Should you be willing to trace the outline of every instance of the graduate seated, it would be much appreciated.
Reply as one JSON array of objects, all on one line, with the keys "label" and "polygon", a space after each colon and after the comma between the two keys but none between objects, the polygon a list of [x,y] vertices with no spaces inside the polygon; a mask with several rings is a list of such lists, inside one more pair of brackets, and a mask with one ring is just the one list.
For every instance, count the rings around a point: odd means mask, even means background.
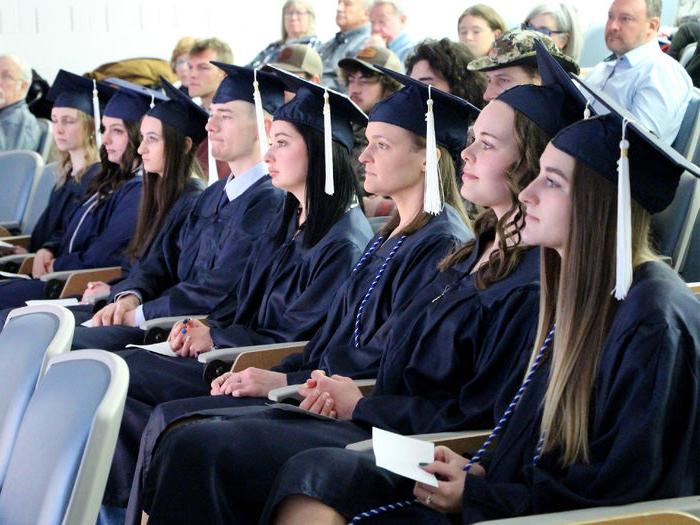
[{"label": "graduate seated", "polygon": [[[332,375],[344,365],[329,343],[310,382],[301,391],[308,396],[302,406],[320,414],[322,419],[271,407],[234,405],[227,408],[191,412],[176,420],[167,404],[153,414],[141,443],[140,471],[133,480],[129,518],[144,508],[153,523],[256,523],[283,462],[307,448],[327,446],[340,453],[348,443],[369,438],[372,425],[404,432],[437,432],[460,428],[475,429],[491,426],[496,402],[503,390],[512,395],[523,373],[537,326],[539,252],[520,243],[524,211],[516,195],[538,172],[537,159],[551,135],[583,112],[584,101],[572,100],[559,88],[525,86],[488,105],[475,120],[473,142],[461,152],[464,162],[462,195],[489,209],[476,223],[477,239],[459,247],[444,259],[434,279],[413,293],[405,305],[398,305],[372,339],[344,352],[348,361],[361,351],[366,356],[374,344],[380,358],[375,389],[363,398],[349,377]],[[367,184],[374,181],[373,173],[399,174],[389,158],[409,159],[403,149],[412,138],[395,130],[412,122],[425,128],[422,117],[429,90],[425,84],[394,74],[409,86],[377,106],[368,125]],[[304,477],[292,490],[297,493],[317,488],[346,498],[354,493],[337,474],[355,473],[353,466],[335,472],[333,462],[316,463],[318,478]],[[435,125],[440,126],[439,110],[456,116],[446,122],[452,127],[459,114],[465,119],[470,104],[431,88]],[[186,425],[174,424],[157,436],[163,418],[179,423],[194,416],[203,419]],[[360,322],[370,318],[379,312],[364,310]],[[228,391],[237,392],[232,380]],[[438,137],[447,130],[435,129]],[[459,113],[452,104],[463,106]]]},{"label": "graduate seated", "polygon": [[[145,332],[138,327],[144,320],[187,314],[208,314],[230,294],[235,293],[241,276],[256,243],[276,215],[283,199],[283,192],[273,187],[261,157],[252,92],[249,83],[242,87],[228,76],[220,85],[213,103],[211,116],[206,126],[212,143],[212,150],[215,157],[228,163],[233,175],[207,188],[198,198],[180,226],[174,225],[164,230],[159,248],[146,254],[126,279],[113,288],[110,303],[94,315],[92,328],[76,327],[73,343],[75,348],[97,348],[121,350],[128,344],[143,344]],[[282,102],[282,88],[274,79],[267,81],[261,76],[262,106],[272,112]],[[160,120],[175,126],[186,115],[185,108],[192,103],[181,94],[184,107],[170,116],[156,115]]]},{"label": "graduate seated", "polygon": [[[105,149],[102,154],[101,170],[89,180],[84,193],[90,196],[74,210],[64,230],[59,230],[34,254],[32,280],[10,279],[0,282],[0,309],[24,306],[25,300],[46,298],[45,284],[38,278],[50,272],[117,266],[124,262],[124,251],[132,238],[141,195],[142,183],[139,160],[131,141],[132,150],[117,157],[112,156],[117,162],[111,161]],[[65,120],[65,127],[72,129],[67,138],[57,134],[57,141],[73,141],[73,148],[80,139],[82,133],[74,132],[87,122],[78,113],[93,113],[93,84],[107,99],[115,91],[106,85],[61,70],[49,94],[60,110],[55,115]]]},{"label": "graduate seated", "polygon": [[[374,492],[347,498],[348,504],[317,496],[317,490],[301,489],[308,497],[295,497],[289,487],[311,487],[326,456],[299,455],[289,462],[278,481],[290,496],[277,513],[276,523],[345,523],[358,513],[352,523],[364,523],[363,516],[375,515],[367,523],[465,523],[596,506],[606,506],[697,494],[700,489],[700,391],[697,380],[700,370],[700,324],[697,301],[675,272],[655,256],[649,241],[651,215],[669,206],[683,169],[700,177],[700,170],[641,127],[614,113],[574,123],[553,138],[540,158],[540,175],[519,195],[526,208],[523,241],[542,246],[541,306],[537,332],[528,370],[516,397],[503,399],[497,429],[470,460],[442,446],[435,450],[435,461],[424,468],[438,476],[438,486],[404,484],[403,490],[381,494],[389,500],[374,497],[393,475],[374,466],[371,457],[364,457],[364,481],[335,491],[351,494]],[[357,501],[373,504],[359,512]],[[665,173],[666,179],[659,183],[658,173]]]},{"label": "graduate seated", "polygon": [[[143,190],[134,236],[126,250],[126,260],[125,272],[152,251],[156,252],[163,249],[162,243],[168,231],[180,228],[204,186],[203,175],[194,155],[197,145],[206,135],[205,126],[208,115],[172,85],[163,80],[164,87],[171,98],[168,102],[161,94],[124,81],[119,81],[120,90],[114,95],[105,109],[102,138],[107,154],[113,161],[122,157],[131,142],[140,135],[141,139],[136,152],[142,163],[143,177]],[[98,281],[89,283],[82,296],[82,302],[91,305],[98,299],[108,297],[111,290],[110,284]],[[79,323],[92,317],[92,306],[79,306],[72,309]],[[157,108],[149,108],[153,99],[160,101]],[[140,121],[140,130],[134,128]]]}]

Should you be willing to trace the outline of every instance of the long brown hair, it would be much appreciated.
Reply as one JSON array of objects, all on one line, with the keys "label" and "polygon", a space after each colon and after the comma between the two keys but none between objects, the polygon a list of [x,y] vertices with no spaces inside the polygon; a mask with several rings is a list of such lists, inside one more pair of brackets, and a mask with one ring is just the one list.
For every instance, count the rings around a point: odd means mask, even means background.
[{"label": "long brown hair", "polygon": [[71,176],[78,183],[88,167],[99,160],[96,144],[95,135],[94,118],[77,109],[78,119],[80,121],[83,133],[83,142],[81,145],[85,152],[84,156],[85,162],[84,167],[80,170],[74,172],[69,152],[58,151],[58,158],[58,177],[56,183],[56,188],[62,187]]},{"label": "long brown hair", "polygon": [[[468,225],[469,221],[465,206],[456,183],[456,167],[453,159],[448,151],[442,146],[438,146],[440,153],[438,161],[438,171],[440,179],[440,184],[444,202],[454,208],[462,219],[464,223]],[[424,211],[422,211],[400,232],[405,235],[411,235],[426,225],[434,216]],[[398,227],[401,218],[396,208],[391,217],[380,231],[380,235],[387,237]],[[410,133],[415,150],[426,149],[426,141],[424,137]]]},{"label": "long brown hair", "polygon": [[138,259],[144,254],[160,230],[169,211],[186,189],[190,177],[194,175],[203,179],[201,168],[195,157],[196,148],[195,144],[188,145],[186,138],[183,134],[167,124],[162,122],[164,146],[164,171],[162,176],[155,173],[143,173],[143,189],[135,233],[126,251],[126,255],[132,260]]},{"label": "long brown hair", "polygon": [[100,159],[102,167],[100,171],[88,184],[86,191],[86,195],[98,194],[98,204],[108,199],[110,194],[115,191],[134,176],[134,166],[140,165],[140,157],[137,151],[140,141],[139,122],[135,122],[122,121],[126,130],[128,138],[128,144],[118,164],[109,161],[105,146],[100,147]]},{"label": "long brown hair", "polygon": [[[599,358],[617,308],[617,302],[611,293],[615,285],[615,266],[617,195],[615,186],[582,163],[577,161],[571,186],[571,225],[562,260],[554,249],[543,248],[541,260],[541,289],[538,331],[534,348],[538,351],[556,320],[556,331],[551,350],[552,361],[548,386],[545,396],[541,428],[545,435],[544,452],[557,448],[562,450],[561,464],[565,467],[577,461],[588,462],[590,458],[588,443],[589,410]],[[632,200],[632,244],[634,265],[656,258],[649,243],[650,214]]]},{"label": "long brown hair", "polygon": [[[550,138],[544,131],[519,111],[514,108],[514,137],[518,152],[518,160],[506,171],[505,178],[511,197],[511,208],[499,219],[493,210],[489,209],[484,210],[475,221],[474,228],[476,239],[487,232],[493,232],[498,243],[497,249],[492,251],[487,264],[480,265],[475,274],[474,281],[477,289],[483,289],[511,274],[518,265],[523,254],[527,248],[520,245],[520,232],[524,224],[524,207],[518,199],[519,192],[531,182],[539,172],[539,158]],[[475,239],[448,255],[440,262],[439,269],[443,271],[468,258],[477,244]]]}]

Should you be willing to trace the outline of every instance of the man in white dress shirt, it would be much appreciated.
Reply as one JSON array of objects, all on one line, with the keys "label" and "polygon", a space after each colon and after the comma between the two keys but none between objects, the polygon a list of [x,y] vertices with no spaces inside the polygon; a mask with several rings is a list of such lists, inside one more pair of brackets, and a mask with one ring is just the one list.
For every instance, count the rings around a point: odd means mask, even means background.
[{"label": "man in white dress shirt", "polygon": [[661,0],[614,0],[609,9],[605,32],[606,44],[613,54],[593,69],[587,77],[588,83],[598,87],[629,111],[645,126],[670,145],[678,132],[689,101],[691,97],[692,81],[680,64],[662,52],[657,42],[657,32],[660,24]]}]

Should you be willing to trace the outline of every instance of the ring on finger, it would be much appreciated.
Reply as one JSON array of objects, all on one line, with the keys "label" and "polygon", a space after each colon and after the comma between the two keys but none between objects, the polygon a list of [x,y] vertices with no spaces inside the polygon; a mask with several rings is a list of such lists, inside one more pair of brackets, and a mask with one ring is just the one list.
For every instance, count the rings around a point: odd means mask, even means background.
[{"label": "ring on finger", "polygon": [[425,504],[429,506],[431,504],[432,500],[432,494],[430,494],[426,497],[425,502]]}]

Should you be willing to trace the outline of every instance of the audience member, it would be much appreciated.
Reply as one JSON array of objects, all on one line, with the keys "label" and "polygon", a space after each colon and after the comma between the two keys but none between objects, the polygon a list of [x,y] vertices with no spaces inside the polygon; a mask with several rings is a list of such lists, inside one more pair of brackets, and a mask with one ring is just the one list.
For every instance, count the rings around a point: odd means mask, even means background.
[{"label": "audience member", "polygon": [[485,4],[475,4],[464,11],[458,20],[458,35],[460,43],[466,45],[475,57],[485,56],[488,53],[495,39],[502,35],[507,29],[506,23],[497,11]]},{"label": "audience member", "polygon": [[397,56],[403,62],[414,46],[414,42],[409,37],[405,30],[406,16],[398,2],[391,0],[375,0],[369,12],[369,16],[372,35],[368,42],[369,45],[385,46]]},{"label": "audience member", "polygon": [[578,61],[581,49],[581,32],[578,21],[578,17],[575,7],[566,3],[546,3],[538,5],[532,9],[521,26],[522,29],[536,31],[551,37],[558,49]]},{"label": "audience member", "polygon": [[30,112],[25,99],[32,80],[32,71],[28,64],[18,56],[6,54],[0,56],[0,150],[38,150],[41,134],[37,120]]},{"label": "audience member", "polygon": [[680,64],[662,52],[657,41],[657,34],[660,24],[661,0],[614,0],[611,4],[605,29],[605,42],[613,55],[596,66],[587,77],[588,83],[598,88],[634,115],[643,126],[650,130],[668,144],[673,142],[680,128],[692,91],[692,81]]},{"label": "audience member", "polygon": [[[668,54],[679,62],[685,48],[690,44],[700,42],[700,20],[690,20],[680,25],[678,30],[673,37]],[[696,46],[695,51],[688,62],[684,66],[696,87],[700,87],[700,47]]]},{"label": "audience member", "polygon": [[322,43],[315,34],[315,13],[312,5],[305,0],[287,0],[282,8],[281,39],[273,42],[255,56],[247,67],[258,68],[274,59],[284,48],[292,44],[309,46],[314,49],[320,47]]},{"label": "audience member", "polygon": [[534,45],[534,40],[540,40],[545,46],[549,52],[566,71],[578,74],[579,68],[576,62],[570,57],[560,52],[551,38],[539,32],[520,30],[513,30],[504,34],[495,41],[489,54],[470,62],[468,66],[470,70],[484,72],[487,78],[487,85],[483,95],[484,101],[489,102],[495,98],[504,91],[516,85],[528,84],[541,85],[541,80],[537,66],[536,51]]},{"label": "audience member", "polygon": [[185,36],[178,40],[175,47],[172,52],[170,63],[173,70],[178,77],[178,81],[174,84],[182,91],[188,94],[189,74],[189,54],[191,49],[195,43],[195,39],[193,37]]},{"label": "audience member", "polygon": [[338,82],[337,64],[340,59],[354,55],[363,48],[371,33],[368,15],[368,10],[370,6],[370,0],[338,0],[336,14],[336,23],[340,30],[333,39],[329,40],[321,47],[320,52],[323,62],[324,71],[322,81],[325,86],[338,90],[341,88]]},{"label": "audience member", "polygon": [[276,57],[269,64],[301,77],[312,82],[320,84],[323,73],[323,63],[321,57],[311,46],[302,44],[292,44],[282,49]]}]

